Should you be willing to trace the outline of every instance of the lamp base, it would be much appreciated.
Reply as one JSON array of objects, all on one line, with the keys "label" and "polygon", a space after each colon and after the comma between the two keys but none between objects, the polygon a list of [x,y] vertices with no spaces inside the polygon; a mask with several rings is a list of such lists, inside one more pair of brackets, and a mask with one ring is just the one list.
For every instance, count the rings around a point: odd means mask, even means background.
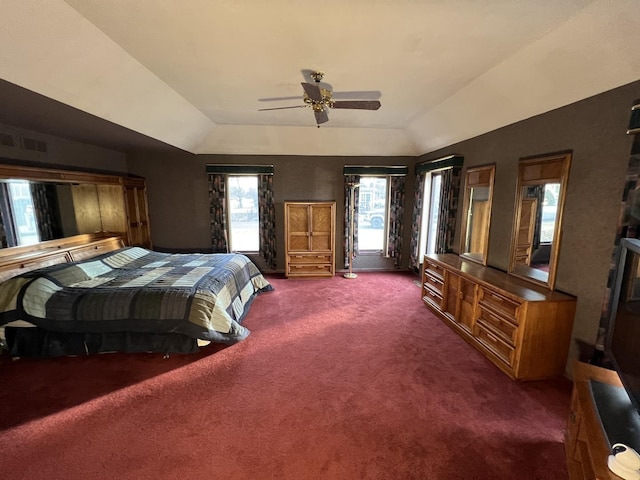
[{"label": "lamp base", "polygon": [[345,273],[344,276],[344,278],[350,279],[354,279],[357,278],[358,275],[354,273]]}]

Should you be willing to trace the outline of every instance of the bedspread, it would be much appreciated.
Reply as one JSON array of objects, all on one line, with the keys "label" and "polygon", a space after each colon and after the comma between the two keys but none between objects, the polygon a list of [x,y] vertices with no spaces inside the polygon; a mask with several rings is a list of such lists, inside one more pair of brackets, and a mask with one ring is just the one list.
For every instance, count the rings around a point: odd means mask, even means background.
[{"label": "bedspread", "polygon": [[230,344],[243,339],[250,333],[241,323],[255,295],[273,288],[247,256],[236,254],[171,254],[155,252],[138,247],[129,247],[80,262],[58,265],[23,274],[0,284],[0,324],[19,319],[28,321],[48,331],[97,333],[116,332],[180,333],[195,338]]}]

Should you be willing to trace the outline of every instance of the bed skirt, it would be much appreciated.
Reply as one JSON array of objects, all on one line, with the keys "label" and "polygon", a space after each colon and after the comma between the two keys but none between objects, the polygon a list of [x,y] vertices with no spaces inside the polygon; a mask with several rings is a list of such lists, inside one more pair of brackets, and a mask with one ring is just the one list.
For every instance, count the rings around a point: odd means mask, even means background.
[{"label": "bed skirt", "polygon": [[6,344],[10,355],[18,356],[46,358],[70,355],[75,356],[112,352],[141,353],[145,352],[176,353],[194,353],[199,351],[198,340],[188,336],[176,333],[147,333],[125,332],[99,333],[78,333],[54,332],[35,327],[23,328],[7,326],[5,330]]}]

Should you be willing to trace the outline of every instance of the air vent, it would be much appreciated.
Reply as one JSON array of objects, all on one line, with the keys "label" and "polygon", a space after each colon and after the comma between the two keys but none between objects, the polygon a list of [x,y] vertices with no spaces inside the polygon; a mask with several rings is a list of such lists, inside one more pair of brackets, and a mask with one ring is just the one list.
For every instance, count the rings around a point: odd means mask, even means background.
[{"label": "air vent", "polygon": [[0,133],[0,144],[1,146],[10,147],[14,147],[15,145],[13,135],[10,134]]},{"label": "air vent", "polygon": [[47,146],[46,142],[42,141],[35,140],[27,137],[22,137],[23,148],[26,150],[29,150],[41,152],[47,152]]}]

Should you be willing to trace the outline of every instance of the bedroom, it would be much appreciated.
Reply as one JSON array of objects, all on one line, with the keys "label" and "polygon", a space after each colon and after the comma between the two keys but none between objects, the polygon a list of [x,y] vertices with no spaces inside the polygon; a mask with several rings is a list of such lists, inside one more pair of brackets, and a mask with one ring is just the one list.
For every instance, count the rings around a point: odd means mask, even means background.
[{"label": "bedroom", "polygon": [[[518,158],[569,149],[574,153],[564,217],[564,230],[556,288],[578,297],[570,359],[581,355],[578,343],[592,345],[596,340],[627,167],[634,138],[625,134],[632,103],[640,97],[640,75],[637,57],[631,58],[625,46],[637,44],[639,29],[627,26],[594,56],[600,64],[581,63],[568,84],[579,91],[573,100],[538,111],[532,109],[519,118],[482,130],[473,130],[465,136],[428,148],[417,147],[403,135],[407,145],[398,153],[388,153],[388,148],[398,145],[397,137],[366,138],[372,145],[364,152],[361,140],[353,154],[330,150],[348,144],[328,126],[317,130],[313,124],[292,129],[299,138],[285,143],[275,131],[253,125],[244,133],[255,138],[255,152],[231,153],[243,140],[229,124],[217,127],[216,139],[227,137],[221,148],[195,154],[184,151],[184,138],[175,138],[175,124],[161,125],[148,118],[136,118],[126,100],[109,98],[109,105],[89,105],[86,111],[149,135],[135,139],[136,148],[124,152],[134,132],[94,118],[48,99],[71,100],[78,85],[74,80],[59,98],[36,80],[39,70],[18,63],[6,51],[0,61],[15,68],[2,76],[7,82],[19,83],[20,74],[31,75],[22,85],[45,96],[41,97],[3,82],[1,132],[13,135],[35,136],[49,143],[47,155],[0,145],[0,157],[48,164],[57,167],[71,166],[137,174],[147,179],[153,242],[156,247],[179,250],[208,249],[210,243],[206,163],[273,164],[277,225],[282,225],[282,202],[289,200],[335,200],[339,206],[344,202],[342,170],[344,165],[404,165],[408,167],[407,198],[412,198],[414,164],[455,153],[465,156],[465,167],[497,163],[496,182],[490,237],[489,264],[502,270],[507,268],[512,226]],[[259,96],[272,96],[268,87],[279,82],[278,72],[256,75],[254,66],[243,71],[260,83],[260,93],[246,100],[254,111]],[[617,66],[624,72],[610,86],[583,93],[581,77],[586,85]],[[480,112],[463,108],[453,120],[484,127],[486,109],[472,103]],[[354,81],[353,88],[380,89],[387,99],[391,92],[382,87],[382,72],[370,77],[361,71],[358,76],[368,81]],[[61,24],[51,32],[52,38],[61,34],[70,14],[68,4],[51,2]],[[31,14],[33,28],[49,29],[46,14],[35,11],[22,12],[15,6],[16,26],[20,15]],[[284,269],[283,230],[276,229],[277,270]],[[68,140],[84,133],[74,118],[87,128],[95,124],[99,133],[90,141]],[[72,134],[51,134],[51,123],[67,124],[79,130]],[[345,76],[323,64],[337,89]],[[310,66],[296,63],[287,76],[299,81],[299,69]],[[21,40],[32,32],[14,29],[6,34]],[[30,57],[35,64],[44,57],[36,44]],[[581,2],[594,9],[608,8],[608,2]],[[524,81],[519,94],[526,97],[535,86]],[[360,129],[349,129],[350,138],[363,139]],[[403,258],[407,263],[409,240],[405,235]],[[185,111],[185,126],[194,119],[190,110]],[[337,224],[342,225],[345,216],[338,207]],[[368,268],[387,267],[383,261],[367,265]],[[631,3],[621,2],[617,14],[621,14]],[[109,54],[104,43],[97,42],[100,53]],[[410,224],[410,209],[405,210],[405,224]],[[150,121],[147,129],[139,128],[139,122]],[[152,112],[155,105],[139,101]],[[87,34],[96,35],[86,21]],[[168,139],[179,147],[167,146]],[[197,137],[196,128],[188,131]],[[604,58],[618,58],[618,63]]]}]

